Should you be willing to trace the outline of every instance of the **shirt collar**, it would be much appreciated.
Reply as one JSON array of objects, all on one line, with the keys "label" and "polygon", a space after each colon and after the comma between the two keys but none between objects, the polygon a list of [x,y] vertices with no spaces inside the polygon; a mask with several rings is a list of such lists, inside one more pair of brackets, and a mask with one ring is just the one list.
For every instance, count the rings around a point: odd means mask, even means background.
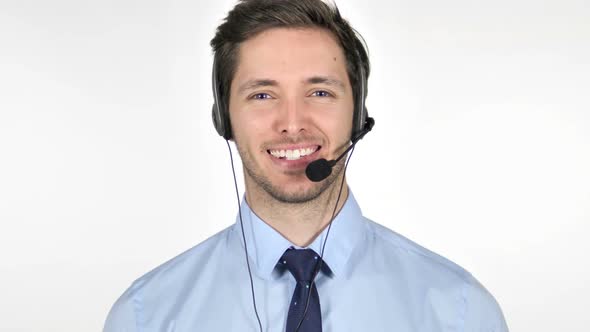
[{"label": "shirt collar", "polygon": [[[329,234],[327,228],[307,247],[320,254],[324,240],[328,235],[323,257],[324,261],[336,277],[344,273],[344,269],[353,249],[364,234],[363,220],[361,211],[351,191],[349,191],[348,198],[340,211],[333,220]],[[251,209],[244,198],[241,204],[241,210],[245,236],[251,264],[258,276],[266,280],[272,279],[274,270],[278,261],[285,251],[290,247],[301,248],[292,243],[258,217]],[[240,242],[242,242],[239,214],[234,229],[239,234]]]}]

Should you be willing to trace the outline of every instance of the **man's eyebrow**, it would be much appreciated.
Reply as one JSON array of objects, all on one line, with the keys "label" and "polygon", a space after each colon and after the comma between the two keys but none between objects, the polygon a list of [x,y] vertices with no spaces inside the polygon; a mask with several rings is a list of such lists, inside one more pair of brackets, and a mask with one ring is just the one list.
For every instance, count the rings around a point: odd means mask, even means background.
[{"label": "man's eyebrow", "polygon": [[[246,91],[256,89],[262,87],[274,86],[278,86],[279,84],[276,80],[268,79],[253,79],[247,81],[240,85],[238,89],[238,95]],[[345,90],[345,84],[340,80],[326,76],[313,76],[304,81],[307,84],[324,84],[335,87],[341,90]]]},{"label": "man's eyebrow", "polygon": [[314,76],[308,79],[307,78],[307,83],[310,84],[324,84],[338,88],[341,90],[345,90],[345,84],[340,80],[333,78],[325,76]]},{"label": "man's eyebrow", "polygon": [[278,86],[278,82],[276,80],[268,79],[252,79],[254,80],[249,80],[239,86],[238,90],[238,94],[239,94],[248,90],[257,89],[255,88],[270,86]]}]

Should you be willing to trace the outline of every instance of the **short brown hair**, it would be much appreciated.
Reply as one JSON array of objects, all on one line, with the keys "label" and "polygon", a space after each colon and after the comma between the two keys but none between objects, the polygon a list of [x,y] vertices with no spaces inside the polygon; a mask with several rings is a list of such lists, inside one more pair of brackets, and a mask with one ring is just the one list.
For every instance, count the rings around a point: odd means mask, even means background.
[{"label": "short brown hair", "polygon": [[367,51],[361,37],[340,14],[336,5],[329,5],[321,0],[240,0],[238,4],[230,11],[224,21],[217,29],[215,36],[210,43],[215,53],[215,68],[218,96],[222,112],[229,112],[229,97],[231,85],[235,74],[239,47],[241,43],[268,29],[281,27],[296,28],[323,28],[334,34],[343,50],[346,60],[348,77],[351,83],[355,105],[355,112],[360,112],[356,107],[361,97],[361,67],[363,72],[365,81],[363,96],[367,96],[367,87],[366,82],[370,72],[370,66]]}]

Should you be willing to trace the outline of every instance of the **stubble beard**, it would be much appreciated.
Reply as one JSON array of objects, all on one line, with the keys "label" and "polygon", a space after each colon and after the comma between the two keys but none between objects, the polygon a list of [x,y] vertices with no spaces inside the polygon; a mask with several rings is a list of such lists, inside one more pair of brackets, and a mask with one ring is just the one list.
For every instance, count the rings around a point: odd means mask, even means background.
[{"label": "stubble beard", "polygon": [[[347,158],[343,158],[332,168],[332,172],[326,179],[321,181],[307,190],[289,192],[277,185],[272,183],[267,176],[262,173],[260,169],[256,167],[254,162],[247,152],[241,150],[238,145],[238,150],[242,159],[244,169],[247,174],[252,180],[256,186],[260,187],[264,191],[272,198],[280,203],[297,204],[309,203],[319,197],[324,192],[331,187],[342,172],[344,168],[344,163]],[[302,181],[312,181],[305,177]]]}]

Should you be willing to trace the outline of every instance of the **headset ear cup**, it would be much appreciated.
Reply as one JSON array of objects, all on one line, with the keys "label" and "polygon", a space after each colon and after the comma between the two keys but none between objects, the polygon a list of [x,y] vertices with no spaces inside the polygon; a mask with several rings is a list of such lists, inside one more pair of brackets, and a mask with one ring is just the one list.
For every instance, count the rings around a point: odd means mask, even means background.
[{"label": "headset ear cup", "polygon": [[214,56],[214,62],[212,68],[212,88],[213,92],[214,102],[212,109],[212,118],[214,126],[218,134],[224,138],[224,139],[229,140],[232,138],[231,127],[229,120],[229,115],[224,113],[224,109],[219,105],[223,105],[219,93],[219,88],[217,78],[217,56]]},{"label": "headset ear cup", "polygon": [[361,120],[363,128],[361,128],[361,130],[365,128],[367,122],[368,114],[367,107],[363,105],[363,111],[361,115]]},{"label": "headset ear cup", "polygon": [[353,119],[353,130],[352,134],[351,139],[355,139],[358,134],[365,129],[368,116],[367,109],[365,105],[365,101],[367,85],[367,79],[363,65],[359,63],[358,65],[359,73],[358,72],[360,87],[359,85],[357,89],[354,94],[356,98],[355,103],[355,107]]},{"label": "headset ear cup", "polygon": [[212,116],[213,124],[218,134],[227,140],[231,140],[232,138],[231,125],[229,124],[229,120],[222,112],[217,105],[218,104],[213,104],[212,111]]},{"label": "headset ear cup", "polygon": [[220,136],[224,136],[225,132],[222,119],[220,119],[220,113],[216,103],[214,103],[212,107],[212,118],[213,124],[217,132]]},{"label": "headset ear cup", "polygon": [[355,137],[360,132],[365,128],[368,115],[367,107],[365,105],[364,100],[359,100],[359,101],[356,108],[355,109],[353,121],[353,130],[352,132],[351,139]]}]

